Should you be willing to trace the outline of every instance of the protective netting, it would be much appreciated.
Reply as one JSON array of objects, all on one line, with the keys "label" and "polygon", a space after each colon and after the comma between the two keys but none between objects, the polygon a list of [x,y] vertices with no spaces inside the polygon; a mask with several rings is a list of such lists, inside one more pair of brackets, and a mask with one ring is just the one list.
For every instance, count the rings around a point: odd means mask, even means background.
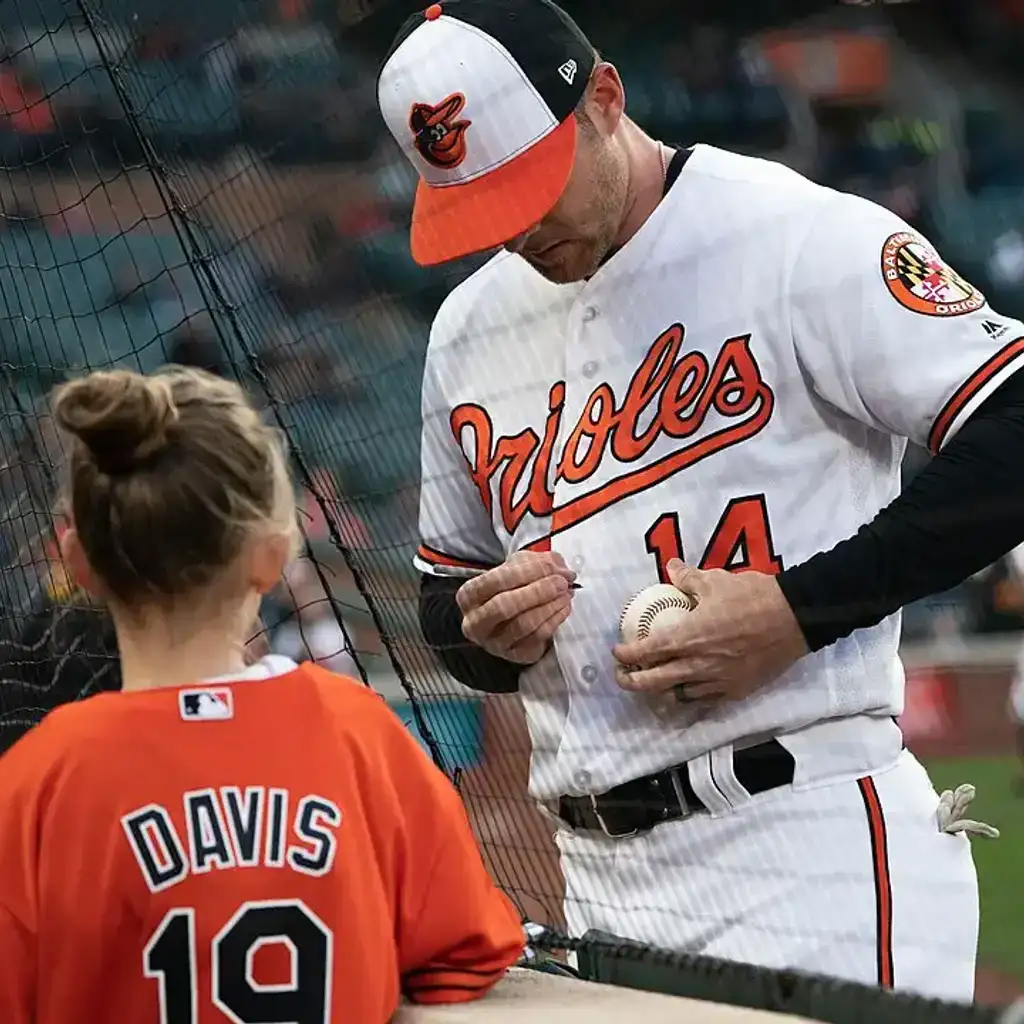
[{"label": "protective netting", "polygon": [[[445,295],[475,267],[476,260],[426,272],[408,254],[408,218],[415,179],[379,123],[373,90],[377,62],[408,5],[214,0],[129,4],[116,0],[5,0],[0,9],[5,53],[0,68],[0,340],[1,750],[53,706],[119,684],[110,622],[69,586],[53,548],[53,485],[60,454],[44,409],[52,385],[87,369],[186,362],[242,379],[289,438],[303,495],[307,553],[263,611],[270,648],[360,676],[387,696],[462,790],[492,871],[529,919],[564,929],[563,889],[549,824],[525,797],[529,744],[517,698],[474,695],[452,679],[423,641],[418,622],[416,571],[420,384],[431,318]],[[624,74],[631,114],[653,134],[672,141],[694,139],[780,159],[827,182],[876,198],[924,229],[1006,315],[1024,313],[1024,223],[1019,196],[1024,178],[1005,77],[961,102],[950,94],[983,43],[987,75],[995,80],[1011,32],[985,23],[941,33],[942,20],[923,22],[910,10],[786,3],[680,10],[652,2],[578,13]],[[832,1021],[988,1020],[984,1012],[904,1000],[873,1004],[873,996],[781,974],[718,965],[715,986],[689,960],[591,940],[596,977],[657,987],[674,977],[682,994],[763,1005]],[[1023,620],[1007,592],[1013,576],[1001,566],[906,617],[911,640],[1018,630]],[[973,729],[984,705],[995,709],[976,740],[986,753],[1009,752],[1005,663],[997,680],[971,693]],[[618,964],[658,962],[661,981],[612,977]],[[946,689],[927,678],[920,699],[947,707]],[[554,949],[582,948],[556,931],[546,940]],[[921,740],[944,752],[932,719]]]}]

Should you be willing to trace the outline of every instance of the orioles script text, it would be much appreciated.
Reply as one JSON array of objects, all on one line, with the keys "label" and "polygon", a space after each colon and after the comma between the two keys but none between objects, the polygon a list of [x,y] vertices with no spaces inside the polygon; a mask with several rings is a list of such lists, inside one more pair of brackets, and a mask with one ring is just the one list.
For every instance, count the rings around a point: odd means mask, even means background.
[{"label": "orioles script text", "polygon": [[[774,407],[774,395],[764,380],[751,350],[749,334],[727,339],[712,362],[700,350],[683,351],[685,327],[677,322],[657,337],[630,380],[620,401],[608,382],[594,388],[555,460],[555,448],[562,431],[565,381],[554,382],[548,394],[548,412],[542,436],[528,426],[516,434],[496,437],[489,412],[483,406],[469,402],[455,407],[450,414],[450,427],[468,459],[471,476],[489,513],[496,496],[503,525],[511,536],[526,516],[552,517],[551,534],[558,533],[618,501],[653,486],[699,460],[752,437],[768,424]],[[572,485],[585,483],[607,457],[625,467],[640,462],[662,436],[690,443],[673,446],[670,454],[627,471],[593,490],[557,505],[553,490],[561,480]],[[701,432],[712,411],[725,420],[710,431]],[[468,427],[471,436],[467,447],[464,436]]]}]

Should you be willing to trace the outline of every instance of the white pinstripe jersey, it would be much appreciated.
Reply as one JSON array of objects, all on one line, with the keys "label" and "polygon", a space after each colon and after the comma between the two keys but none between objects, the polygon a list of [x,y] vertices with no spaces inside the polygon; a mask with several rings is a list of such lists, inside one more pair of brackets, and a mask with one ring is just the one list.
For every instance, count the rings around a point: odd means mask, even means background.
[{"label": "white pinstripe jersey", "polygon": [[850,536],[896,496],[906,438],[938,450],[986,396],[1022,362],[1024,325],[994,313],[979,292],[944,264],[929,243],[881,206],[816,185],[781,165],[698,145],[667,196],[637,234],[586,283],[551,285],[517,256],[500,253],[448,297],[433,325],[424,380],[420,568],[494,566],[522,547],[551,548],[563,554],[582,585],[548,655],[523,673],[521,687],[533,745],[531,792],[537,798],[597,792],[747,737],[792,731],[826,719],[865,713],[898,715],[904,702],[898,615],[802,659],[779,681],[750,698],[694,719],[694,711],[618,690],[611,653],[621,608],[634,592],[658,580],[660,568],[674,554],[703,566],[778,572]]}]

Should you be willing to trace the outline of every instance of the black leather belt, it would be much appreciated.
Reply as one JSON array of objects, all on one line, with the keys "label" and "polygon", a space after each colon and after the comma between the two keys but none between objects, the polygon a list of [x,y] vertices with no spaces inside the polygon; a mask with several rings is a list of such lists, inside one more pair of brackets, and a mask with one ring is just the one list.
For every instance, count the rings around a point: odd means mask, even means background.
[{"label": "black leather belt", "polygon": [[[605,793],[586,797],[560,797],[556,814],[573,830],[598,831],[612,838],[623,838],[650,830],[657,825],[708,812],[708,808],[695,792],[689,780],[687,765],[683,764],[621,785]],[[793,783],[795,764],[793,755],[775,739],[733,753],[733,773],[738,781],[752,796]]]}]

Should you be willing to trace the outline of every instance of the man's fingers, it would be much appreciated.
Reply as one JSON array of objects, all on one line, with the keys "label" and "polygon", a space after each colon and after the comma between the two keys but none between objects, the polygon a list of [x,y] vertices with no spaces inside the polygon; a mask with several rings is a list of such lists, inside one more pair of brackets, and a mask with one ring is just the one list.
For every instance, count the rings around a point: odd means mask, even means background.
[{"label": "man's fingers", "polygon": [[628,644],[617,644],[612,651],[614,658],[622,665],[637,667],[652,667],[675,659],[678,655],[676,643],[667,635],[661,635]]},{"label": "man's fingers", "polygon": [[573,598],[571,590],[546,603],[532,608],[518,615],[494,632],[491,637],[493,643],[498,646],[510,648],[532,636],[541,632],[549,620],[561,612],[571,609]]},{"label": "man's fingers", "polygon": [[649,677],[645,680],[636,678],[637,673],[630,673],[626,667],[618,667],[615,673],[617,683],[624,690],[631,692],[651,694],[671,693],[677,702],[683,704],[713,704],[723,699],[724,695],[720,683],[695,680],[683,683],[677,681],[677,676],[653,680]]},{"label": "man's fingers", "polygon": [[707,572],[685,564],[679,559],[669,559],[666,569],[671,584],[685,593],[699,597],[706,589],[705,579]]},{"label": "man's fingers", "polygon": [[672,629],[659,632],[643,640],[615,645],[612,650],[612,654],[618,662],[625,665],[645,667],[651,667],[685,656],[694,640],[702,639],[704,618],[700,605],[675,624]]},{"label": "man's fingers", "polygon": [[509,655],[512,660],[516,660],[523,652],[529,650],[531,654],[536,653],[534,648],[538,646],[546,646],[559,626],[566,620],[571,612],[572,602],[571,595],[568,600],[557,601],[550,607],[554,609],[540,624],[535,631],[512,646],[509,650]]},{"label": "man's fingers", "polygon": [[567,567],[561,556],[551,553],[524,552],[513,554],[508,561],[501,565],[467,581],[456,591],[456,601],[464,615],[482,606],[501,593],[522,588],[547,576],[556,575],[570,582],[575,579],[575,573]]},{"label": "man's fingers", "polygon": [[478,642],[491,638],[504,626],[525,613],[548,604],[563,596],[571,593],[568,580],[563,575],[547,575],[516,589],[500,592],[483,604],[463,614],[463,632],[466,637]]},{"label": "man's fingers", "polygon": [[621,688],[630,691],[643,691],[660,692],[679,685],[687,687],[708,684],[708,664],[702,659],[674,659],[663,664],[648,668],[641,668],[631,671],[627,664],[616,668],[616,678]]}]

